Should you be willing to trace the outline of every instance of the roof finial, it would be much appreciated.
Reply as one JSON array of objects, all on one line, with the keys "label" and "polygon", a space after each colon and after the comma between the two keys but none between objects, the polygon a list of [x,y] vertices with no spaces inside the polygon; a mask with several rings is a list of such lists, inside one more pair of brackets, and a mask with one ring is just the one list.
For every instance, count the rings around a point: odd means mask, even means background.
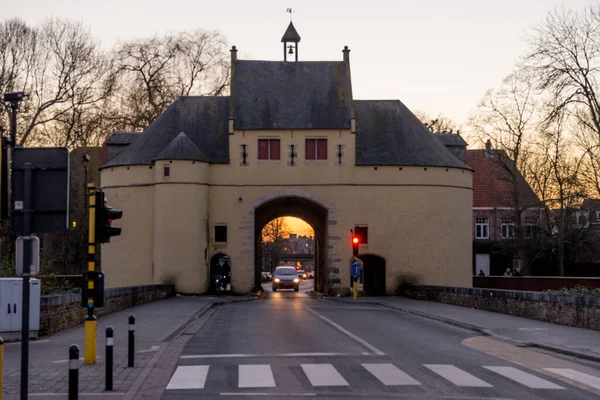
[{"label": "roof finial", "polygon": [[293,11],[292,8],[287,8],[286,10],[290,15],[290,22],[292,22],[292,15]]}]

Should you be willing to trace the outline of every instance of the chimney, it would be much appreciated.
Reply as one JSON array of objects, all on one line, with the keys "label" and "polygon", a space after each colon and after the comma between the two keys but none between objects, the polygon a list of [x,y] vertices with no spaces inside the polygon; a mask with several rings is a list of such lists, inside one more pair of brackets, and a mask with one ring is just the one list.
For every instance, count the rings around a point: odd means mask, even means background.
[{"label": "chimney", "polygon": [[491,151],[491,141],[489,138],[486,143],[486,151],[489,152]]}]

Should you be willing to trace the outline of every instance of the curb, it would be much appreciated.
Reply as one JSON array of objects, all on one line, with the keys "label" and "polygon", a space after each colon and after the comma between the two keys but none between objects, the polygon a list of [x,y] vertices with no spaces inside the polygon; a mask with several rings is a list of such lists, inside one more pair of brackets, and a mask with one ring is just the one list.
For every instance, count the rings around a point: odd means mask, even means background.
[{"label": "curb", "polygon": [[[360,303],[381,306],[391,310],[408,313],[439,322],[458,327],[478,333],[485,336],[489,336],[498,339],[509,342],[518,347],[531,348],[537,348],[590,361],[600,362],[600,356],[593,355],[561,347],[531,342],[526,342],[520,341],[496,334],[492,331],[486,328],[466,323],[452,319],[431,314],[399,306],[391,306],[387,304],[371,301],[362,301]],[[322,297],[328,300],[350,302],[347,300],[341,300],[336,298]]]}]

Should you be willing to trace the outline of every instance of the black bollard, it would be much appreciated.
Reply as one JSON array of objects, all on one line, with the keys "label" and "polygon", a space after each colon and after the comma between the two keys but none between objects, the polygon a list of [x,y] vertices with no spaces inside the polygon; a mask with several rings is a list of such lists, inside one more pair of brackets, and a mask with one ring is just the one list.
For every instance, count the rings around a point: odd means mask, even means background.
[{"label": "black bollard", "polygon": [[79,357],[79,348],[76,344],[72,344],[69,349],[69,369],[68,400],[77,400],[78,398]]},{"label": "black bollard", "polygon": [[135,341],[135,316],[130,314],[129,319],[128,344],[128,367],[134,367],[134,363]]},{"label": "black bollard", "polygon": [[106,328],[106,360],[105,383],[105,391],[113,391],[113,360],[114,338],[114,329],[110,326]]}]

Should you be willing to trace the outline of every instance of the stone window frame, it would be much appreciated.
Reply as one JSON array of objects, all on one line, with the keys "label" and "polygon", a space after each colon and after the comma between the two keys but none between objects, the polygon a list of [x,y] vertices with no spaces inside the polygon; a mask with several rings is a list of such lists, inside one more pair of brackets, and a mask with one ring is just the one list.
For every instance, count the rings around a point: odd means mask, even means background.
[{"label": "stone window frame", "polygon": [[[489,217],[476,217],[475,220],[475,238],[478,239],[489,239],[489,228],[490,224]],[[481,233],[480,231],[479,227],[480,229],[481,227]]]},{"label": "stone window frame", "polygon": [[163,164],[163,178],[169,178],[171,176],[170,165],[171,164]]}]

